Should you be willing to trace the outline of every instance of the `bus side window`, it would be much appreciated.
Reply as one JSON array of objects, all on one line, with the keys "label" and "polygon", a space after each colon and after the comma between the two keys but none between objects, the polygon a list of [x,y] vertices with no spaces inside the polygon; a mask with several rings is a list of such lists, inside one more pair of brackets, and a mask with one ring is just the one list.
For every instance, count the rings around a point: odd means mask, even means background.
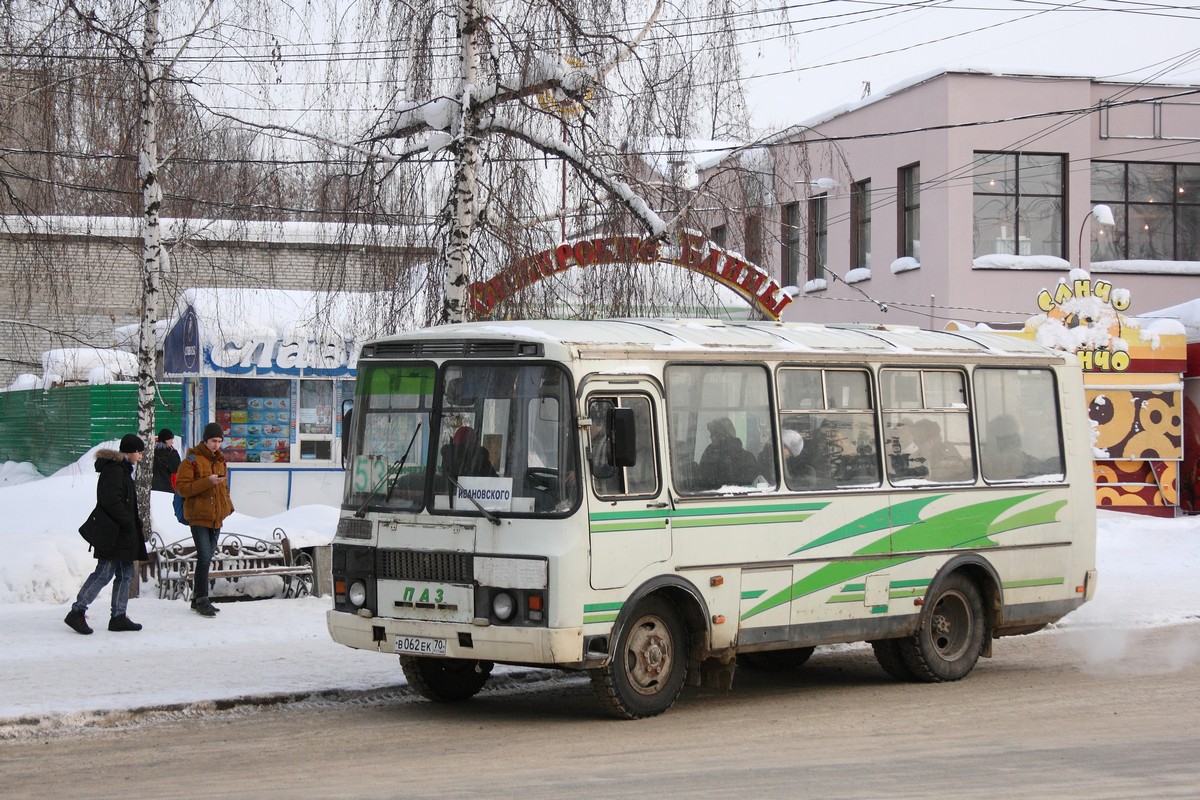
[{"label": "bus side window", "polygon": [[[614,497],[620,495],[656,495],[659,488],[652,409],[649,398],[642,396],[621,396],[617,397],[594,397],[589,400],[589,415],[590,421],[586,451],[591,470],[593,491],[600,497]],[[615,413],[627,415],[632,422],[633,462],[626,463],[625,453],[620,452],[623,445],[628,445],[628,435],[618,436],[619,431],[609,429],[609,422],[615,418]]]},{"label": "bus side window", "polygon": [[1056,408],[1056,390],[1053,372],[1045,369],[980,368],[973,374],[978,412],[980,462],[984,479],[989,482],[1028,479],[1063,480],[1065,467],[1062,449],[1062,435]]}]

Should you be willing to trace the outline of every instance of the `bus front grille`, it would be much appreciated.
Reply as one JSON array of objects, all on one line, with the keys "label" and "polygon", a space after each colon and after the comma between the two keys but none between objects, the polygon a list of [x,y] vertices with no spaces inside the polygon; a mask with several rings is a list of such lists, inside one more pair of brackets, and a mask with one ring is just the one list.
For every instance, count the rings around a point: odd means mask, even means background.
[{"label": "bus front grille", "polygon": [[473,560],[471,555],[462,553],[379,549],[377,553],[377,576],[382,579],[393,579],[453,583],[473,583]]}]

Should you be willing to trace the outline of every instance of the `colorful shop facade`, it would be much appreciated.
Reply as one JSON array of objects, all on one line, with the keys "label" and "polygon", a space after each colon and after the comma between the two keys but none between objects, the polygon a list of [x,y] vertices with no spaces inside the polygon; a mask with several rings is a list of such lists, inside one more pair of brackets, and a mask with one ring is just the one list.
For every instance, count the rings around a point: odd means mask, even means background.
[{"label": "colorful shop facade", "polygon": [[374,334],[369,296],[341,294],[334,298],[309,292],[223,289],[186,291],[163,341],[164,378],[182,382],[184,448],[196,445],[207,422],[218,421],[225,432],[223,451],[228,465],[230,489],[237,511],[256,516],[271,516],[300,505],[319,504],[340,506],[343,488],[342,431],[353,401],[356,356],[361,343]]}]

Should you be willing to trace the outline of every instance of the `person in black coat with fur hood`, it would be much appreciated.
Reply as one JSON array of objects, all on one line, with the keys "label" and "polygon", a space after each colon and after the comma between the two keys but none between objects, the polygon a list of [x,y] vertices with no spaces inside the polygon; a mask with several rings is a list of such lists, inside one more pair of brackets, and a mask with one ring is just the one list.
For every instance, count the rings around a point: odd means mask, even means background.
[{"label": "person in black coat with fur hood", "polygon": [[64,621],[71,628],[81,634],[90,634],[94,631],[87,624],[85,613],[102,589],[112,580],[111,617],[108,626],[109,631],[139,631],[143,626],[131,621],[126,614],[130,586],[135,574],[134,561],[147,559],[142,520],[138,514],[136,491],[132,475],[134,467],[141,459],[145,448],[144,442],[135,434],[127,434],[121,440],[118,452],[103,448],[95,453],[95,468],[98,473],[96,515],[115,531],[112,546],[95,546],[96,568],[85,582]]}]

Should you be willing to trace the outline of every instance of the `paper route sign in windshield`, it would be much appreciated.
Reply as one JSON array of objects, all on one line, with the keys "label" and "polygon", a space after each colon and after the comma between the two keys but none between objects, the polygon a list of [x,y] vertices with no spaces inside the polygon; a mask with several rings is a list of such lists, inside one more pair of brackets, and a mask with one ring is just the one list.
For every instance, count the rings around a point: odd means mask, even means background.
[{"label": "paper route sign in windshield", "polygon": [[459,485],[455,491],[455,501],[454,505],[455,509],[475,508],[468,495],[476,501],[485,509],[491,511],[512,511],[512,478],[494,477],[475,477],[461,476],[458,480]]}]

